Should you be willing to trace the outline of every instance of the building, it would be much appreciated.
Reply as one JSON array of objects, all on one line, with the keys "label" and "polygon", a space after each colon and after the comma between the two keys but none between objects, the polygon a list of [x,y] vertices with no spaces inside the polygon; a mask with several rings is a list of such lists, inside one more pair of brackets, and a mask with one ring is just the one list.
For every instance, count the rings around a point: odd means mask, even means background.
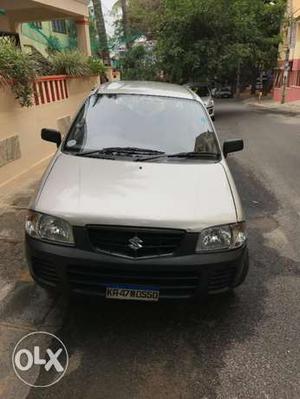
[{"label": "building", "polygon": [[[0,32],[9,32],[19,34],[21,46],[34,45],[40,40],[38,31],[44,32],[48,37],[54,34],[62,43],[66,43],[67,37],[67,27],[66,20],[72,21],[76,30],[77,44],[80,51],[87,55],[91,55],[88,21],[88,0],[17,0],[13,1],[7,0],[0,0],[0,8],[2,11],[0,15]],[[28,23],[34,22],[35,28],[30,31],[35,31],[36,36],[31,39],[28,31],[29,27]]]},{"label": "building", "polygon": [[51,21],[37,21],[21,24],[19,31],[22,46],[30,52],[34,48],[39,51],[42,55],[47,56],[49,50],[64,50],[77,48],[77,38],[76,25],[74,20],[64,19],[56,19]]},{"label": "building", "polygon": [[[99,76],[78,77],[74,78],[64,75],[57,76],[45,76],[38,78],[33,84],[34,90],[33,107],[21,107],[9,88],[0,84],[0,118],[1,122],[0,139],[0,190],[4,189],[6,183],[11,180],[51,157],[55,150],[54,146],[41,140],[40,132],[43,127],[58,129],[63,135],[68,128],[72,117],[85,97],[99,82]],[[60,43],[68,43],[68,34],[65,34],[66,26],[64,21],[72,21],[76,33],[78,49],[85,55],[91,55],[88,19],[88,0],[0,0],[0,35],[2,41],[14,36],[18,45],[25,51],[26,47],[37,46],[38,41],[27,37],[24,33],[25,26],[33,21],[37,28],[41,27],[46,32],[48,28],[53,33],[61,35]],[[37,49],[43,52],[46,47],[41,47]]]},{"label": "building", "polygon": [[[282,30],[283,41],[279,48],[279,53],[278,68],[276,72],[274,86],[274,97],[275,101],[281,101],[283,89],[284,73],[287,73],[287,84],[285,101],[293,101],[300,100],[300,0],[288,0],[287,4],[286,21],[288,21],[285,25]],[[285,72],[285,66],[287,56],[288,58],[288,71]]]}]

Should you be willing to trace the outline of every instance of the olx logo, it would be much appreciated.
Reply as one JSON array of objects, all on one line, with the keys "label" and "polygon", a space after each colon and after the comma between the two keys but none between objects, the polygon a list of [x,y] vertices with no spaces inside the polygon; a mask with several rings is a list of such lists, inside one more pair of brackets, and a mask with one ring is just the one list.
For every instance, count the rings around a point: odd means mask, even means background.
[{"label": "olx logo", "polygon": [[48,387],[58,382],[64,375],[68,366],[68,355],[66,347],[60,339],[54,335],[47,332],[33,332],[21,338],[14,349],[12,357],[13,368],[18,378],[28,385],[34,387]]}]

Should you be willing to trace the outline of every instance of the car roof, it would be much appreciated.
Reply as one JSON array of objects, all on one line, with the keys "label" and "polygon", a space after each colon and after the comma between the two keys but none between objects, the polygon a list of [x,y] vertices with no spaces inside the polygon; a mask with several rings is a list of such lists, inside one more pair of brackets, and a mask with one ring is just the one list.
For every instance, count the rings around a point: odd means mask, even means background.
[{"label": "car roof", "polygon": [[109,82],[102,85],[98,88],[97,93],[102,94],[129,94],[157,96],[169,97],[187,99],[196,99],[196,95],[192,91],[186,87],[174,84],[166,83],[162,82],[142,81],[112,81],[114,82]]}]

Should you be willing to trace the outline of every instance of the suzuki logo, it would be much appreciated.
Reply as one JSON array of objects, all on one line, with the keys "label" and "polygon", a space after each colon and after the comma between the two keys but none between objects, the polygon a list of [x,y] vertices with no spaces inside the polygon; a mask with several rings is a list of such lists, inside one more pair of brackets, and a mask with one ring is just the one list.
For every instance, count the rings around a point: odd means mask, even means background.
[{"label": "suzuki logo", "polygon": [[143,246],[143,242],[139,237],[135,236],[133,238],[129,239],[129,242],[128,247],[134,250],[135,251],[136,251],[142,248]]}]

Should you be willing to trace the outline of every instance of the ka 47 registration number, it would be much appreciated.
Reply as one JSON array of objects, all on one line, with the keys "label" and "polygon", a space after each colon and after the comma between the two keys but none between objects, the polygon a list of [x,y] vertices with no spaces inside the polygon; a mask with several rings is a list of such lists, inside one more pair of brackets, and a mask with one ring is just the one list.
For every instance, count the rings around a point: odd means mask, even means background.
[{"label": "ka 47 registration number", "polygon": [[115,287],[113,286],[108,286],[106,289],[106,298],[113,299],[128,300],[151,301],[158,301],[159,297],[159,291],[157,288],[135,287],[128,286],[124,287],[120,286]]}]

